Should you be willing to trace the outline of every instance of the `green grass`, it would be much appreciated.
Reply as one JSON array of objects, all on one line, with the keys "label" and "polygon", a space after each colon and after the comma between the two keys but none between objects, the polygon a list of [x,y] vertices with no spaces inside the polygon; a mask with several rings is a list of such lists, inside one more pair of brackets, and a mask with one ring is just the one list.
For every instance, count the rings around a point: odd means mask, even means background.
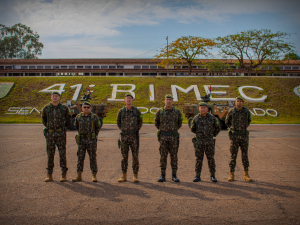
[{"label": "green grass", "polygon": [[[201,77],[197,78],[191,77],[117,77],[28,77],[9,77],[7,78],[0,78],[0,82],[15,82],[15,85],[7,96],[0,100],[0,123],[41,123],[41,118],[39,114],[35,112],[30,115],[26,115],[24,120],[24,115],[10,115],[6,114],[9,107],[34,107],[40,110],[50,102],[50,94],[41,93],[40,91],[54,84],[66,83],[61,100],[64,104],[67,100],[71,100],[75,91],[69,87],[78,84],[84,84],[80,94],[81,95],[86,92],[88,85],[95,84],[93,91],[91,103],[103,103],[108,105],[109,111],[103,122],[109,124],[116,123],[116,117],[118,110],[126,104],[122,102],[113,103],[106,100],[111,97],[112,91],[110,84],[132,84],[136,85],[134,105],[138,107],[145,107],[149,108],[156,107],[158,108],[164,106],[164,96],[171,93],[171,85],[177,85],[183,88],[187,88],[191,85],[198,85],[201,96],[205,94],[204,85],[229,85],[229,88],[219,88],[218,90],[228,92],[223,97],[234,97],[238,95],[238,87],[243,86],[257,86],[263,88],[263,91],[248,89],[244,89],[244,92],[250,97],[256,98],[264,95],[268,96],[265,102],[261,103],[254,103],[246,101],[245,106],[252,110],[253,107],[265,109],[275,109],[278,113],[278,117],[265,116],[261,117],[252,115],[253,123],[260,124],[300,124],[300,99],[293,91],[294,87],[300,85],[300,78],[280,78],[258,77]],[[196,99],[194,92],[186,93],[178,91],[179,101],[173,104],[182,111],[182,105],[189,103],[194,104],[198,102]],[[155,101],[149,102],[149,84],[154,84],[155,92]],[[144,123],[154,123],[154,115],[145,114],[144,117]],[[123,98],[124,94],[119,93],[116,98]],[[25,95],[21,90],[24,85]],[[184,117],[184,123],[188,122]]]}]

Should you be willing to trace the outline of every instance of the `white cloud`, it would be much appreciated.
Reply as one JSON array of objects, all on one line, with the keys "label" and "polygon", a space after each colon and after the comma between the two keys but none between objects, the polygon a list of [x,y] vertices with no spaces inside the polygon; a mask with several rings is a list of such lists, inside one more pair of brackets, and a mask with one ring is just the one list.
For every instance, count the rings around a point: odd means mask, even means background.
[{"label": "white cloud", "polygon": [[[183,1],[155,0],[150,1],[142,0],[52,0],[22,0],[24,1],[15,0],[5,1],[6,7],[0,8],[0,13],[8,9],[7,18],[0,18],[1,20],[13,22],[5,25],[12,25],[20,21],[29,26],[41,35],[54,36],[62,35],[62,36],[85,35],[112,36],[120,34],[118,28],[126,26],[131,26],[135,25],[148,26],[156,25],[168,19],[175,20],[182,23],[201,22],[207,21],[217,23],[222,23],[230,20],[231,15],[263,13],[277,13],[286,12],[295,22],[299,21],[299,14],[295,9],[300,7],[300,2],[287,0],[286,1],[278,0],[254,0],[250,1],[240,0],[200,0],[181,2]],[[17,17],[19,20],[15,21]]]}]

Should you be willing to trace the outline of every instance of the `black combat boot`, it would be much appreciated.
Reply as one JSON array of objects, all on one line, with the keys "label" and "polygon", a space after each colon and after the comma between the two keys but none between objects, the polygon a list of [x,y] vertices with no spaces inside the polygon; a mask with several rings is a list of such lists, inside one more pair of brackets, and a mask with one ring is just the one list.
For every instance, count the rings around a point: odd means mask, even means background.
[{"label": "black combat boot", "polygon": [[158,182],[164,182],[165,180],[165,174],[161,174],[161,176],[158,180]]},{"label": "black combat boot", "polygon": [[211,176],[211,181],[213,182],[217,182],[217,178],[216,180],[215,176]]},{"label": "black combat boot", "polygon": [[196,176],[193,180],[193,182],[197,182],[201,181],[200,175],[196,175]]},{"label": "black combat boot", "polygon": [[177,178],[176,174],[172,174],[172,179],[174,182],[178,182],[181,181]]}]

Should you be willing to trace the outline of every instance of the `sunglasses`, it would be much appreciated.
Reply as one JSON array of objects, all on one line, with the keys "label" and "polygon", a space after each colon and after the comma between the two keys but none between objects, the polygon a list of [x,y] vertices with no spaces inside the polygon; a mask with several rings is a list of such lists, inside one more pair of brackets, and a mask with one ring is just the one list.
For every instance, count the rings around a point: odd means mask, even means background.
[{"label": "sunglasses", "polygon": [[89,109],[91,107],[82,107],[85,109]]}]

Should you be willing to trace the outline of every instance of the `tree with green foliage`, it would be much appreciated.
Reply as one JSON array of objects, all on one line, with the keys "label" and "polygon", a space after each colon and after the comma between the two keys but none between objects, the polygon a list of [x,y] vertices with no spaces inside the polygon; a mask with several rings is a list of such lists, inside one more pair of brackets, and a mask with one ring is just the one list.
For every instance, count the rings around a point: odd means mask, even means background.
[{"label": "tree with green foliage", "polygon": [[222,73],[220,74],[227,72],[229,67],[230,67],[230,65],[220,60],[216,59],[213,60],[204,64],[210,73],[211,72]]},{"label": "tree with green foliage", "polygon": [[0,59],[29,59],[38,58],[38,56],[42,54],[42,50],[44,46],[39,40],[39,36],[36,32],[34,33],[30,28],[25,25],[18,23],[11,27],[7,27],[4,25],[0,24]]},{"label": "tree with green foliage", "polygon": [[[271,30],[264,29],[258,30],[255,29],[246,31],[233,35],[228,35],[224,37],[220,37],[216,38],[221,55],[226,58],[228,57],[237,59],[239,67],[245,69],[249,71],[257,69],[263,64],[268,64],[268,61],[279,60],[281,56],[280,53],[288,53],[292,52],[293,45],[285,40],[292,35],[284,32],[280,32],[272,33]],[[247,66],[244,60],[249,60],[250,62]]]},{"label": "tree with green foliage", "polygon": [[211,48],[217,44],[214,40],[206,38],[190,36],[183,36],[165,47],[161,50],[159,55],[155,55],[155,59],[163,59],[159,65],[163,67],[166,67],[170,65],[179,64],[183,64],[183,60],[188,64],[189,68],[189,76],[192,72],[192,64],[196,62],[196,57],[200,55],[204,55],[205,56],[209,55],[208,49],[213,49]]},{"label": "tree with green foliage", "polygon": [[285,60],[300,60],[300,56],[293,52],[291,53],[285,54],[284,58],[282,59]]}]

